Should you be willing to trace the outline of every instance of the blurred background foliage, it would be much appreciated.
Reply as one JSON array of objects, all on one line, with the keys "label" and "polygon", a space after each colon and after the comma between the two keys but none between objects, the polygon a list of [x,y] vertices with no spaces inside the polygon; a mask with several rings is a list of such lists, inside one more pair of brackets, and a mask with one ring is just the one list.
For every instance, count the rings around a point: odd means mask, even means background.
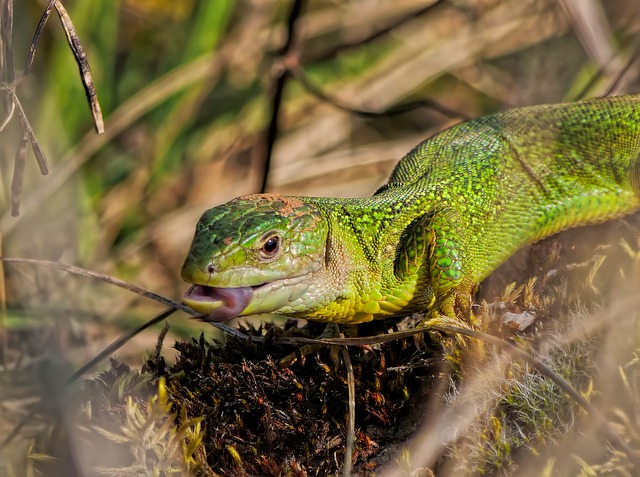
[{"label": "blurred background foliage", "polygon": [[[274,84],[284,65],[280,53],[288,34],[287,19],[293,2],[278,0],[217,0],[211,1],[125,0],[104,2],[68,2],[67,7],[89,59],[106,123],[106,133],[95,135],[74,59],[54,14],[43,32],[31,75],[16,88],[51,164],[51,175],[42,177],[29,157],[20,217],[14,218],[8,212],[12,168],[20,133],[16,119],[3,131],[0,146],[3,184],[1,230],[4,255],[59,260],[117,276],[177,300],[186,286],[179,280],[179,270],[199,215],[209,207],[239,195],[259,191],[265,168],[265,132],[271,116]],[[438,2],[422,0],[307,1],[296,25],[293,55],[305,73],[305,83],[292,78],[286,85],[278,121],[280,128],[268,174],[267,191],[291,194],[351,196],[371,194],[382,183],[399,158],[421,140],[459,120],[515,106],[603,94],[615,75],[634,53],[640,21],[640,8],[635,1],[454,0]],[[136,296],[55,271],[11,265],[6,272],[10,324],[27,323],[25,315],[41,321],[113,324],[126,329],[148,317],[154,306]],[[14,7],[14,58],[21,65],[43,7],[41,2],[18,2]],[[456,113],[453,118],[425,106],[402,114],[365,116],[349,113],[308,92],[307,81],[344,106],[380,113],[411,101],[430,99]],[[196,325],[176,318],[177,332]],[[631,86],[623,80],[618,86],[622,92]],[[375,33],[399,23],[381,36]]]},{"label": "blurred background foliage", "polygon": [[[274,83],[284,64],[279,53],[287,37],[287,19],[293,2],[281,0],[137,0],[64,1],[88,56],[105,119],[106,133],[96,136],[75,62],[54,13],[38,46],[32,73],[16,90],[50,163],[51,174],[42,177],[29,156],[19,218],[9,214],[11,174],[21,132],[15,118],[1,134],[2,182],[0,230],[4,255],[56,260],[111,274],[177,300],[185,289],[178,275],[197,219],[205,209],[239,195],[259,191],[264,174],[267,127],[271,116]],[[425,106],[398,115],[354,115],[314,95],[295,77],[287,82],[278,121],[280,128],[268,174],[267,191],[291,194],[349,196],[370,195],[381,185],[398,159],[424,138],[460,120],[516,106],[602,95],[629,59],[635,58],[640,20],[640,4],[634,0],[448,0],[419,15],[430,0],[308,0],[298,20],[293,55],[304,71],[306,79],[342,105],[378,113],[416,100],[432,100],[458,114],[446,115]],[[47,344],[75,363],[82,363],[118,335],[152,316],[160,308],[136,295],[53,270],[4,265],[8,312],[5,331],[27,330],[13,343],[12,333],[4,333],[3,359],[6,364]],[[23,64],[44,2],[15,2],[13,46],[16,65]],[[184,336],[208,328],[183,318],[172,318],[172,332]],[[155,341],[157,330],[120,353],[138,359]],[[638,71],[634,64],[617,84],[617,91],[633,90]],[[371,41],[365,39],[395,23],[401,24]],[[48,330],[35,337],[29,330]]]},{"label": "blurred background foliage", "polygon": [[[260,191],[265,165],[265,133],[272,110],[273,84],[283,65],[279,52],[287,36],[287,19],[292,3],[281,0],[147,1],[124,0],[104,2],[68,2],[67,7],[89,59],[106,122],[106,133],[95,135],[74,59],[54,16],[50,19],[39,45],[31,75],[16,88],[51,164],[51,175],[42,177],[29,158],[20,217],[14,218],[8,212],[11,174],[20,131],[15,119],[2,133],[3,214],[0,223],[5,255],[59,260],[117,276],[176,299],[184,289],[178,273],[198,217],[206,208],[242,194]],[[640,21],[640,7],[633,1],[450,0],[421,13],[431,2],[423,0],[369,0],[337,1],[309,0],[296,24],[294,52],[307,80],[340,103],[356,109],[381,112],[415,100],[431,99],[460,115],[452,118],[426,106],[394,115],[368,116],[352,114],[320,99],[294,78],[287,83],[278,120],[280,128],[268,174],[267,191],[291,194],[348,196],[371,194],[385,179],[395,162],[419,141],[465,117],[475,116],[519,105],[574,99],[581,94],[600,95],[627,60],[633,58]],[[10,324],[29,323],[24,315],[34,317],[38,326],[45,320],[118,324],[126,329],[150,315],[151,304],[130,294],[55,271],[12,266],[6,272]],[[14,8],[14,56],[19,66],[26,54],[43,5],[38,2],[18,2]],[[395,23],[401,24],[371,41],[364,40]],[[177,320],[181,333],[189,322]],[[631,87],[623,81],[618,86],[623,91]]]}]

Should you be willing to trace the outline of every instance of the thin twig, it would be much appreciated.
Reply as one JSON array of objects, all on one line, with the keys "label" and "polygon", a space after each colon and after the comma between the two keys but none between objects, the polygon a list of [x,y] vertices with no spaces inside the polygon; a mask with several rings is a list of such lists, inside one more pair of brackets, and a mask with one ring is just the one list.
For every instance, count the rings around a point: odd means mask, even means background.
[{"label": "thin twig", "polygon": [[[54,261],[14,257],[4,257],[0,256],[0,261],[8,263],[21,263],[58,269],[75,275],[82,276],[102,281],[108,284],[113,285],[152,300],[169,307],[183,312],[195,319],[206,321],[207,316],[199,313],[184,305],[138,286],[129,283],[114,277],[89,270],[83,268]],[[222,331],[242,339],[247,339],[248,336],[236,329],[222,323],[218,323],[208,322],[209,324]]]},{"label": "thin twig", "polygon": [[74,372],[66,381],[66,384],[71,384],[91,369],[96,365],[119,349],[131,339],[138,334],[146,329],[163,321],[176,311],[178,311],[174,308],[169,308],[141,325],[133,329],[128,331],[119,337],[113,342],[99,353],[87,363]]},{"label": "thin twig", "polygon": [[2,73],[2,81],[6,83],[12,83],[15,77],[13,51],[13,0],[2,0],[1,18],[0,18],[2,34],[1,40],[2,42],[2,60],[0,64],[3,70]]},{"label": "thin twig", "polygon": [[4,449],[8,446],[19,433],[26,423],[30,421],[34,414],[33,410],[22,419],[16,425],[0,444],[0,455]]},{"label": "thin twig", "polygon": [[15,105],[11,98],[9,94],[3,93],[3,99],[5,103],[7,111],[8,111],[5,118],[0,124],[0,132],[2,132],[8,124],[12,118],[15,112]]},{"label": "thin twig", "polygon": [[35,259],[11,257],[0,257],[1,260],[7,263],[21,263],[54,268],[70,273],[95,279],[102,281],[158,302],[169,307],[182,311],[192,316],[197,317],[202,316],[186,306],[166,298],[143,288],[126,282],[114,277],[75,266],[53,261]]},{"label": "thin twig", "polygon": [[42,175],[47,175],[49,172],[46,157],[37,139],[29,121],[15,92],[11,89],[10,94],[17,111],[24,132],[28,135],[31,146]]},{"label": "thin twig", "polygon": [[[262,193],[266,192],[274,147],[279,131],[279,119],[284,91],[289,75],[286,68],[274,68],[275,78],[270,99],[271,107],[271,115],[264,141],[265,146],[264,152],[262,182],[260,189]],[[280,53],[282,58],[286,58],[293,50],[297,40],[296,23],[303,9],[304,0],[293,0],[287,23],[287,36],[283,47]]]},{"label": "thin twig", "polygon": [[[0,19],[0,39],[2,48],[0,52],[0,77],[2,82],[8,84],[12,84],[15,77],[13,51],[13,0],[1,0]],[[14,110],[13,103],[8,95],[3,94],[3,102],[5,107],[6,117],[1,121],[0,128],[0,132],[4,129],[13,116]]]},{"label": "thin twig", "polygon": [[273,91],[270,101],[272,105],[270,121],[266,133],[264,141],[264,151],[262,181],[260,188],[260,193],[265,193],[267,189],[269,175],[275,142],[278,136],[279,128],[278,123],[284,89],[289,73],[285,70],[279,74],[273,87]]},{"label": "thin twig", "polygon": [[614,93],[618,88],[620,84],[623,80],[625,76],[632,67],[638,60],[638,50],[636,49],[622,66],[615,74],[607,88],[604,92],[602,96],[608,96]]},{"label": "thin twig", "polygon": [[343,477],[350,477],[353,465],[353,454],[355,446],[355,401],[356,397],[355,392],[355,381],[353,368],[349,352],[348,347],[342,345],[341,351],[347,374],[348,402],[348,414],[346,434],[346,444],[345,449],[344,464],[342,473]]},{"label": "thin twig", "polygon": [[90,107],[96,132],[101,135],[104,131],[104,123],[101,110],[90,67],[86,54],[81,44],[74,26],[65,8],[59,0],[55,0],[55,7],[59,17],[70,47],[73,53],[79,68],[81,79]]},{"label": "thin twig", "polygon": [[409,14],[403,17],[368,36],[348,42],[342,43],[328,50],[315,54],[312,53],[302,57],[302,63],[305,64],[322,61],[330,59],[347,50],[357,48],[377,39],[387,34],[406,23],[419,17],[429,12],[433,9],[445,3],[448,0],[436,0],[436,1]]},{"label": "thin twig", "polygon": [[[296,43],[296,23],[303,8],[303,0],[294,0],[287,22],[287,37],[285,45],[281,51],[281,63],[276,69],[276,78],[270,98],[270,102],[272,106],[270,119],[265,138],[265,142],[262,181],[260,189],[262,193],[266,192],[274,147],[279,131],[279,118],[284,90],[290,73],[298,79],[308,91],[324,101],[342,110],[365,117],[386,116],[404,113],[424,106],[438,111],[450,117],[468,119],[467,117],[429,100],[417,101],[397,106],[383,112],[375,112],[355,109],[347,106],[328,96],[310,82],[303,73],[296,60],[292,61],[297,56],[293,54]],[[343,44],[317,55],[303,58],[305,63],[319,61],[331,58],[341,51],[360,46],[386,34],[410,20],[420,16],[442,4],[447,0],[436,0],[435,2],[416,11],[402,18],[369,36],[350,43]]]},{"label": "thin twig", "polygon": [[450,118],[468,120],[472,117],[460,112],[455,111],[432,100],[428,99],[412,101],[407,103],[396,105],[384,111],[373,111],[360,109],[349,106],[335,98],[328,95],[309,78],[301,67],[296,58],[288,58],[285,64],[293,77],[301,83],[305,90],[322,101],[348,113],[364,117],[388,117],[406,113],[422,108],[428,108],[437,111]]},{"label": "thin twig", "polygon": [[16,82],[18,83],[28,76],[30,73],[38,43],[43,30],[50,15],[52,9],[57,0],[49,0],[49,1],[39,21],[31,43],[29,53],[22,73]]},{"label": "thin twig", "polygon": [[[206,316],[199,313],[184,305],[145,289],[108,275],[95,272],[79,267],[58,262],[45,260],[0,256],[0,261],[8,263],[20,263],[55,268],[73,274],[99,280],[126,290],[160,303],[170,308],[164,312],[114,342],[107,349],[113,353],[139,332],[161,321],[175,311],[179,310],[194,318],[206,321]],[[236,329],[221,323],[209,323],[214,327],[226,333],[242,339],[248,339],[247,335]],[[101,358],[91,360],[92,365],[87,364],[81,368],[82,372],[78,371],[74,373],[74,377],[70,382],[78,378],[75,376],[85,372],[108,354],[106,350],[100,353]]]}]

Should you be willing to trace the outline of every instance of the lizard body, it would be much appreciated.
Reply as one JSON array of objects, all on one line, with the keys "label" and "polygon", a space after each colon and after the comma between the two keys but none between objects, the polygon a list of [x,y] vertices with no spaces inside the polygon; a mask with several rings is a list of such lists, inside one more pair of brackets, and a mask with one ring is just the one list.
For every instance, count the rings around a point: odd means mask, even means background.
[{"label": "lizard body", "polygon": [[524,107],[463,122],[437,134],[418,145],[398,163],[387,183],[371,197],[358,198],[291,197],[269,194],[243,196],[205,212],[197,226],[191,249],[181,272],[184,280],[194,285],[185,293],[184,302],[213,321],[223,321],[238,316],[269,313],[335,323],[356,323],[420,311],[463,317],[468,316],[474,287],[519,248],[564,229],[608,220],[640,209],[640,95],[597,99],[574,103]]}]

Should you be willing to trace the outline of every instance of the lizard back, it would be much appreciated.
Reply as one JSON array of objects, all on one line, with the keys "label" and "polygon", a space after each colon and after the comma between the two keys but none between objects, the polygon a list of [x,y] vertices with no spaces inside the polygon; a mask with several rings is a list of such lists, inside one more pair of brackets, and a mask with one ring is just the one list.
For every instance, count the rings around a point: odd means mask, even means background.
[{"label": "lizard back", "polygon": [[426,194],[432,197],[433,207],[453,210],[459,221],[458,227],[465,230],[467,252],[474,280],[480,280],[520,247],[566,228],[604,221],[640,208],[640,95],[596,99],[574,103],[525,107],[483,117],[456,125],[422,142],[398,163],[386,184],[377,192]]}]

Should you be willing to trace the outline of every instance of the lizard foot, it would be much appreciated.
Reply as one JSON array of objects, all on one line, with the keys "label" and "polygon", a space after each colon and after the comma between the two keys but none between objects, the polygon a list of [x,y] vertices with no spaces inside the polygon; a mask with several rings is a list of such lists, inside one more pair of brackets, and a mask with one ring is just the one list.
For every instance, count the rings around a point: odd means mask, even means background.
[{"label": "lizard foot", "polygon": [[[454,327],[459,328],[474,329],[473,320],[462,320],[435,312],[426,316],[417,326],[425,328],[429,333],[434,341],[439,342],[443,345],[446,351],[447,359],[451,362],[458,368],[462,369],[465,363],[477,363],[482,360],[485,351],[483,342],[477,339],[466,336],[453,330],[443,332],[447,335],[442,338],[442,328]],[[438,331],[439,336],[434,336],[435,331]]]}]

